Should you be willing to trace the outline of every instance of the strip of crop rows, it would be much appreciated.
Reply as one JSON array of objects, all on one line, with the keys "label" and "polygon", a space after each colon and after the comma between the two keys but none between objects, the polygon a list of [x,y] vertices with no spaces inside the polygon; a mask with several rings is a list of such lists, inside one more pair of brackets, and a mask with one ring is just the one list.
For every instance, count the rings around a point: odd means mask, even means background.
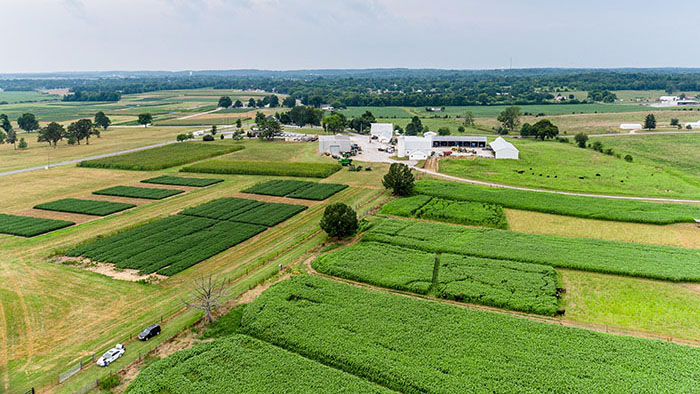
[{"label": "strip of crop rows", "polygon": [[21,216],[4,214],[0,214],[0,233],[27,237],[31,237],[73,225],[75,223],[68,221]]},{"label": "strip of crop rows", "polygon": [[226,220],[247,223],[263,225],[271,227],[289,218],[306,209],[306,206],[289,204],[264,202],[238,198],[226,197],[203,204],[193,208],[186,209],[181,214],[220,220]]},{"label": "strip of crop rows", "polygon": [[390,215],[420,218],[458,224],[506,229],[508,225],[504,210],[500,205],[481,202],[463,201],[457,201],[423,195],[417,195],[410,197],[395,199],[382,206],[380,213]]},{"label": "strip of crop rows", "polygon": [[200,178],[183,177],[169,176],[164,175],[158,177],[146,179],[141,181],[143,183],[159,184],[179,186],[200,187],[204,187],[219,183],[224,181],[222,179]]},{"label": "strip of crop rows", "polygon": [[154,188],[147,188],[127,186],[116,186],[94,192],[92,194],[100,195],[117,196],[122,197],[139,198],[157,200],[163,199],[175,195],[185,192],[182,190]]},{"label": "strip of crop rows", "polygon": [[135,205],[126,203],[75,199],[71,198],[67,198],[47,203],[37,205],[33,208],[44,210],[65,212],[82,214],[100,216],[104,216],[135,207]]}]

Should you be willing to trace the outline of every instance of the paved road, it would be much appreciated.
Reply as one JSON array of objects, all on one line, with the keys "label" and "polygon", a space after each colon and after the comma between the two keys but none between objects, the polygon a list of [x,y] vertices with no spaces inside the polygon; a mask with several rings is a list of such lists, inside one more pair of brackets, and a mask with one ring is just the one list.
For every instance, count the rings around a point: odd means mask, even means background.
[{"label": "paved road", "polygon": [[[0,176],[4,176],[29,172],[39,170],[46,170],[46,169],[60,166],[76,164],[83,161],[92,160],[115,156],[147,149],[159,147],[175,143],[178,141],[173,140],[140,147],[114,152],[76,159],[53,163],[46,165],[9,171],[4,172],[0,172]],[[219,130],[224,134],[231,134],[234,132],[226,133],[226,131],[236,127],[234,126],[230,126]],[[201,131],[206,132],[211,129],[202,129]]]},{"label": "paved road", "polygon": [[602,198],[626,200],[640,200],[647,201],[670,202],[693,203],[700,203],[700,200],[679,199],[667,198],[646,197],[624,196],[604,195],[558,191],[540,189],[514,186],[487,182],[463,178],[440,173],[413,166],[410,167],[419,172],[451,180],[456,181],[494,187],[518,190],[538,192],[577,196]]}]

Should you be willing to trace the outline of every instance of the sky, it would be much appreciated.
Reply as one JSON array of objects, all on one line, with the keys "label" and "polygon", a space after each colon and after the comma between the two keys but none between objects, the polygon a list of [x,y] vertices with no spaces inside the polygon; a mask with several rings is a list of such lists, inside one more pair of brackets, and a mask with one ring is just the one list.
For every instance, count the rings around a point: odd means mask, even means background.
[{"label": "sky", "polygon": [[0,0],[0,73],[69,71],[266,69],[273,70],[344,68],[394,68],[492,69],[510,67],[517,68],[544,67],[602,68],[619,67],[700,67],[700,52],[691,44],[696,26],[687,17],[700,14],[700,1],[664,2],[641,0],[574,1],[560,0],[149,0]]}]

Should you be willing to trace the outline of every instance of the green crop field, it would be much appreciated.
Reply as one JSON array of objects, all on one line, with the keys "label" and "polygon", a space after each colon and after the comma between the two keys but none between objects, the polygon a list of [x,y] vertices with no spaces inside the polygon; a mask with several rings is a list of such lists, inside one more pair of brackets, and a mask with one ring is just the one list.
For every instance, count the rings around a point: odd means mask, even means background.
[{"label": "green crop field", "polygon": [[370,241],[383,242],[433,252],[451,253],[548,265],[555,267],[671,281],[685,281],[700,282],[700,250],[675,248],[671,247],[591,239],[520,233],[493,229],[484,229],[393,219],[385,219],[368,231],[363,239]]},{"label": "green crop field", "polygon": [[26,237],[31,237],[49,232],[76,224],[68,221],[11,215],[5,214],[0,214],[0,234],[16,235]]},{"label": "green crop field", "polygon": [[324,200],[344,189],[347,188],[347,185],[326,183],[321,183],[293,180],[272,180],[267,182],[255,185],[252,187],[244,190],[243,192],[247,193],[278,196],[284,196],[292,198],[315,200]]},{"label": "green crop field", "polygon": [[[700,207],[693,205],[649,202],[565,195],[501,188],[493,188],[462,183],[426,180],[416,182],[415,189],[416,193],[447,199],[462,201],[473,201],[496,204],[509,208],[585,218],[593,219],[641,223],[666,224],[684,222],[693,222],[695,218],[700,218]],[[394,213],[400,216],[413,216],[410,214]],[[385,205],[386,209],[392,209],[392,203]],[[401,204],[401,200],[409,200],[415,197],[407,199],[397,200],[396,205]],[[411,208],[409,201],[404,202]]]},{"label": "green crop field", "polygon": [[223,181],[222,179],[200,178],[184,177],[180,177],[163,175],[163,176],[156,177],[140,181],[143,183],[161,184],[168,185],[180,186],[197,187],[204,187],[219,183]]},{"label": "green crop field", "polygon": [[83,214],[89,215],[104,216],[135,207],[135,205],[126,203],[88,200],[82,200],[71,198],[67,198],[34,206],[35,209],[39,209],[51,211],[56,211]]},{"label": "green crop field", "polygon": [[[0,103],[4,102],[8,104],[25,103],[29,102],[50,101],[57,101],[61,98],[57,95],[49,94],[36,91],[0,91]],[[0,112],[4,112],[1,106],[0,108]]]},{"label": "green crop field", "polygon": [[557,274],[551,266],[450,254],[437,254],[392,245],[369,242],[363,242],[356,245],[332,252],[317,259],[312,265],[315,269],[323,273],[394,289],[403,290],[466,302],[525,312],[549,315],[555,315],[560,308],[558,300],[557,283]]},{"label": "green crop field", "polygon": [[172,167],[190,163],[196,161],[237,151],[244,148],[240,145],[229,145],[187,142],[183,143],[171,144],[161,147],[153,148],[126,154],[100,159],[79,162],[78,167],[102,168],[145,171],[153,171]]},{"label": "green crop field", "polygon": [[171,276],[227,249],[265,230],[264,226],[215,220],[184,215],[174,215],[112,236],[96,240],[69,250],[66,254],[70,256],[80,256],[87,257],[95,261],[114,263],[117,268],[127,268],[139,270],[142,275],[156,272],[163,275]]},{"label": "green crop field", "polygon": [[258,161],[234,161],[212,160],[185,167],[180,171],[195,173],[229,174],[256,175],[290,176],[299,177],[325,178],[340,170],[340,164],[322,163],[286,162]]},{"label": "green crop field", "polygon": [[159,200],[185,192],[182,190],[151,188],[147,188],[127,186],[117,186],[97,191],[92,194],[101,195],[146,199]]},{"label": "green crop field", "polygon": [[502,206],[485,202],[458,201],[423,195],[418,195],[394,200],[382,206],[380,214],[419,218],[450,223],[505,229],[509,226]]},{"label": "green crop field", "polygon": [[416,393],[427,392],[655,392],[661,387],[672,392],[692,392],[700,390],[700,349],[658,341],[613,335],[537,322],[521,318],[379,293],[310,276],[299,276],[271,287],[245,309],[241,324],[242,332],[301,355],[400,392]]},{"label": "green crop field", "polygon": [[461,159],[446,158],[439,161],[440,172],[460,177],[505,184],[576,192],[657,197],[696,198],[700,193],[700,183],[661,168],[634,162],[630,163],[616,157],[596,152],[590,149],[582,149],[570,144],[554,142],[540,142],[528,140],[518,140],[513,143],[520,151],[520,160],[496,160],[489,158]]},{"label": "green crop field", "polygon": [[233,335],[213,342],[204,343],[155,362],[142,371],[126,392],[130,394],[165,393],[191,393],[196,392],[219,393],[259,393],[264,394],[285,391],[297,393],[390,393],[390,390],[353,375],[308,359],[297,354],[259,340],[243,335]]},{"label": "green crop field", "polygon": [[181,214],[199,217],[269,226],[273,226],[284,221],[293,216],[306,209],[307,206],[278,203],[274,203],[236,198],[221,198],[195,207],[184,210]]}]

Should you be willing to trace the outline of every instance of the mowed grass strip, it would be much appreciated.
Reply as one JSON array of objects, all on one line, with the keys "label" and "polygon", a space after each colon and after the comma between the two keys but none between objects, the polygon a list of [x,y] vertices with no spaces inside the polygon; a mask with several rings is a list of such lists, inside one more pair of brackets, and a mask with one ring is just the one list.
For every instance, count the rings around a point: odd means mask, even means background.
[{"label": "mowed grass strip", "polygon": [[0,214],[0,233],[4,234],[21,236],[26,237],[31,237],[35,236],[70,226],[75,224],[74,222],[59,220],[39,218],[4,214]]},{"label": "mowed grass strip", "polygon": [[456,306],[376,292],[303,274],[284,281],[268,289],[244,310],[241,325],[242,332],[325,364],[404,393],[442,392],[447,393],[490,392],[655,392],[661,387],[668,392],[700,392],[700,349],[655,340],[613,335],[534,321],[491,312],[461,308]]},{"label": "mowed grass strip", "polygon": [[383,242],[438,253],[449,253],[546,265],[561,268],[681,282],[685,281],[700,282],[700,249],[686,249],[663,246],[591,239],[520,233],[495,229],[473,228],[459,226],[394,219],[384,219],[368,231],[363,239],[367,241]]},{"label": "mowed grass strip", "polygon": [[242,145],[230,145],[214,144],[194,142],[187,142],[183,143],[171,144],[165,146],[99,159],[80,162],[77,166],[81,167],[115,169],[145,171],[153,171],[191,163],[195,161],[222,155],[244,149]]},{"label": "mowed grass strip", "polygon": [[243,191],[245,193],[259,194],[302,199],[315,200],[324,200],[349,186],[340,184],[309,182],[296,180],[272,180],[270,181],[255,185]]},{"label": "mowed grass strip", "polygon": [[[392,391],[353,375],[324,365],[265,342],[243,335],[234,335],[211,342],[202,343],[192,348],[180,351],[145,367],[125,392],[129,394],[143,394],[156,392],[183,393],[205,392],[212,393],[273,393],[283,391],[299,393],[349,393],[391,393]],[[186,378],[195,376],[195,379]]]},{"label": "mowed grass strip", "polygon": [[156,273],[171,276],[227,249],[265,230],[264,226],[215,220],[185,215],[174,215],[110,236],[92,241],[69,250],[65,255],[86,257],[96,261],[112,263],[118,268],[136,269],[142,274]]},{"label": "mowed grass strip", "polygon": [[200,178],[184,177],[180,177],[163,175],[163,176],[156,177],[140,181],[143,183],[159,184],[179,186],[198,187],[204,187],[212,185],[218,183],[223,182],[223,179]]},{"label": "mowed grass strip", "polygon": [[147,188],[128,186],[117,186],[93,192],[92,194],[125,197],[158,200],[185,192],[183,190],[152,188]]},{"label": "mowed grass strip", "polygon": [[437,254],[393,245],[370,242],[362,242],[355,245],[335,251],[320,257],[313,262],[313,267],[320,272],[331,275],[372,284],[378,286],[424,294],[465,302],[531,313],[554,316],[560,309],[557,289],[558,285],[557,273],[551,266],[450,254]]},{"label": "mowed grass strip", "polygon": [[382,206],[380,213],[387,215],[420,218],[458,224],[506,229],[508,226],[506,216],[502,206],[485,202],[463,201],[458,201],[423,195],[417,195],[410,197],[395,199]]},{"label": "mowed grass strip", "polygon": [[667,224],[681,222],[693,222],[695,218],[700,218],[700,206],[613,199],[565,195],[500,188],[492,188],[461,183],[428,180],[416,182],[415,187],[416,193],[454,200],[463,201],[474,201],[497,204],[510,208],[577,217],[604,220],[657,224]]},{"label": "mowed grass strip", "polygon": [[323,163],[285,162],[261,161],[236,161],[210,160],[182,168],[180,171],[194,173],[230,174],[253,175],[284,176],[318,178],[325,178],[340,170],[341,166],[337,164]]},{"label": "mowed grass strip", "polygon": [[181,214],[213,219],[255,224],[271,227],[288,219],[306,209],[306,206],[290,204],[265,202],[238,198],[227,197],[219,199],[191,208],[184,210]]},{"label": "mowed grass strip", "polygon": [[99,216],[104,216],[135,207],[135,205],[126,203],[105,201],[83,200],[71,198],[67,198],[34,206],[34,209],[65,212]]}]

